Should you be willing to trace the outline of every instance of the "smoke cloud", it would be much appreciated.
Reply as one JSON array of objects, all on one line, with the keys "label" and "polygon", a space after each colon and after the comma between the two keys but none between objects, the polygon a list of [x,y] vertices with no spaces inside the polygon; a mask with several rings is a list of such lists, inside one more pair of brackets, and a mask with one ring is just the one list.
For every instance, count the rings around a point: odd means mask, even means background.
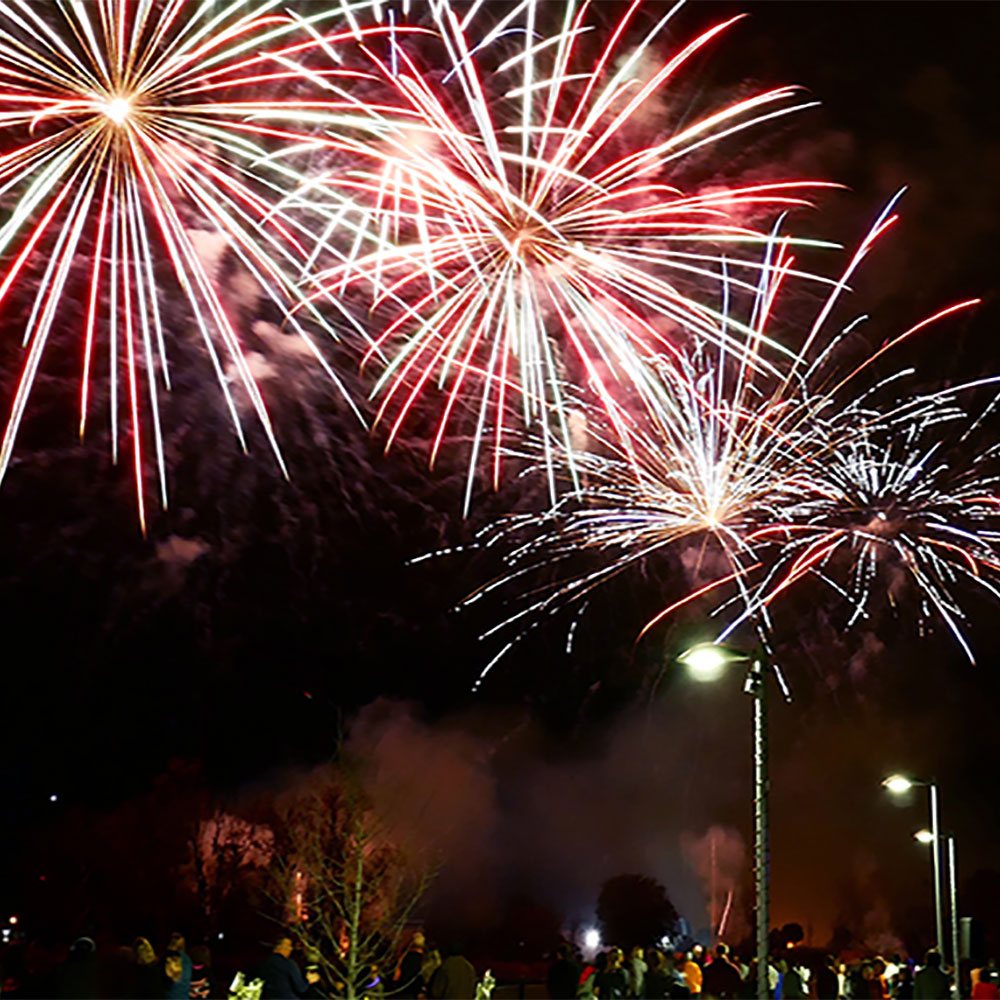
[{"label": "smoke cloud", "polygon": [[[714,764],[711,751],[696,762],[689,749],[702,743],[698,722],[684,718],[682,706],[668,711],[631,708],[614,721],[603,742],[586,752],[561,753],[524,715],[486,718],[475,714],[430,725],[409,705],[380,699],[362,710],[350,727],[346,748],[365,762],[367,787],[394,837],[440,864],[440,874],[429,901],[430,912],[469,927],[488,927],[511,898],[522,893],[564,916],[568,925],[590,921],[602,883],[614,875],[635,871],[661,880],[678,910],[695,928],[707,928],[709,891],[699,853],[705,844],[715,842],[720,891],[734,890],[728,936],[743,929],[738,886],[744,853],[742,835],[729,824],[710,825],[712,818],[729,818],[723,804],[735,790],[720,762],[718,781],[707,781],[701,767]],[[701,838],[689,831],[709,826]]]}]

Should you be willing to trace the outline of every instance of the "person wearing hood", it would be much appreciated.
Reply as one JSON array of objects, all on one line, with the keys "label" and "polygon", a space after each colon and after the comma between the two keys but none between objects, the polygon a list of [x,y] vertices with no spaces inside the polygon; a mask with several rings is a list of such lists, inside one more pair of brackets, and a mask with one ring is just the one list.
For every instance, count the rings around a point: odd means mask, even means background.
[{"label": "person wearing hood", "polygon": [[169,938],[165,954],[166,1000],[189,1000],[193,968],[191,959],[186,951],[186,944],[184,936],[177,932],[173,932]]},{"label": "person wearing hood", "polygon": [[96,944],[92,938],[84,936],[75,940],[71,946],[67,958],[58,968],[55,978],[55,996],[61,1000],[92,1000],[99,995]]},{"label": "person wearing hood", "polygon": [[134,942],[132,948],[133,971],[130,995],[138,1000],[165,1000],[165,981],[156,953],[148,939],[139,936]]}]

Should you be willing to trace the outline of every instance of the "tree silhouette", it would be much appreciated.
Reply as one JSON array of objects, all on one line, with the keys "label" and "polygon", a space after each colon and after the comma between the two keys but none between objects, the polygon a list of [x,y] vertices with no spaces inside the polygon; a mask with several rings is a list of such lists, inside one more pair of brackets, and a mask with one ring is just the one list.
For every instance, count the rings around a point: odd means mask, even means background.
[{"label": "tree silhouette", "polygon": [[339,995],[351,1000],[362,995],[371,981],[372,970],[393,968],[412,914],[434,874],[422,859],[411,857],[393,842],[361,785],[357,766],[343,761],[337,766],[316,774],[310,786],[287,799],[278,825],[272,875],[278,922],[326,974]]},{"label": "tree silhouette", "polygon": [[790,947],[800,944],[805,939],[804,931],[801,925],[797,923],[788,923],[779,928],[773,926],[769,933],[769,946],[772,953],[782,954]]},{"label": "tree silhouette", "polygon": [[651,877],[637,874],[623,874],[608,879],[602,886],[597,905],[597,915],[605,941],[625,947],[658,943],[673,927],[678,917],[678,913],[668,897],[664,886]]}]

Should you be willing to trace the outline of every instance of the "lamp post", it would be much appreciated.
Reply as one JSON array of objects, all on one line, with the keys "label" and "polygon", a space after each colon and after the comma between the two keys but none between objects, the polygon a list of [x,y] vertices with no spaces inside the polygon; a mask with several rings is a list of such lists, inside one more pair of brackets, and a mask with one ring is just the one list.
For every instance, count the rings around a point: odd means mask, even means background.
[{"label": "lamp post", "polygon": [[930,832],[932,853],[937,948],[944,954],[944,937],[941,889],[941,849],[939,825],[939,801],[937,782],[913,779],[900,774],[893,774],[881,783],[891,793],[895,795],[904,794],[914,787],[928,787],[929,797],[931,828]]},{"label": "lamp post", "polygon": [[955,842],[954,836],[949,834],[947,838],[948,850],[950,901],[951,920],[952,928],[953,963],[956,997],[960,991],[959,983],[960,979],[959,974],[960,951],[958,906],[957,901],[957,876]]},{"label": "lamp post", "polygon": [[749,665],[743,690],[754,698],[754,828],[757,994],[758,1000],[767,1000],[770,994],[768,968],[769,934],[768,771],[768,745],[766,687],[766,662],[762,649],[749,653],[717,644],[706,643],[693,647],[678,657],[695,680],[705,682],[714,681],[722,675],[729,664],[743,661]]},{"label": "lamp post", "polygon": [[[957,897],[957,881],[956,842],[953,834],[946,833],[947,853],[949,896],[949,905],[951,921],[951,928],[952,958],[955,977],[956,990],[958,985],[960,954],[959,921]],[[923,829],[914,834],[915,839],[922,843],[928,845],[934,843],[934,836],[931,830]]]}]

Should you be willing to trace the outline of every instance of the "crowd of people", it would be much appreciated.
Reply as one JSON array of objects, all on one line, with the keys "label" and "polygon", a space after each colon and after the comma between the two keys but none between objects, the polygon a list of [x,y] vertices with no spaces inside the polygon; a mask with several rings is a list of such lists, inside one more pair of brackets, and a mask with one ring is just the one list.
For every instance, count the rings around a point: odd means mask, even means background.
[{"label": "crowd of people", "polygon": [[188,952],[184,935],[176,933],[170,935],[160,955],[146,937],[137,937],[130,947],[119,948],[111,956],[99,956],[96,942],[89,936],[79,937],[73,942],[65,959],[54,968],[48,976],[43,975],[32,991],[39,995],[68,1000],[89,1000],[100,997],[131,998],[142,1000],[202,1000],[214,997],[211,954],[206,945],[196,945]]},{"label": "crowd of people", "polygon": [[[20,969],[20,976],[10,966],[0,978],[0,994],[68,1000],[205,1000],[229,997],[233,976],[216,974],[208,946],[200,943],[188,951],[183,934],[171,934],[160,953],[146,937],[138,937],[132,945],[98,953],[97,943],[89,935],[74,940],[64,959],[46,971]],[[427,943],[422,931],[415,931],[392,968],[362,967],[354,992],[365,1000],[385,1000],[390,997],[410,1000],[475,1000],[482,983],[470,961],[461,954],[461,947],[453,942],[443,953]],[[241,974],[242,991],[261,1000],[317,1000],[346,996],[345,986],[328,967],[324,969],[317,955],[306,952],[298,962],[292,937],[280,933],[263,959],[248,963]]]},{"label": "crowd of people", "polygon": [[[549,965],[546,986],[549,1000],[664,1000],[677,997],[721,1000],[758,997],[757,960],[747,962],[723,943],[708,951],[697,945],[687,951],[634,947],[627,953],[615,946],[584,959],[569,942],[562,942]],[[137,1000],[201,1000],[229,996],[229,978],[216,976],[208,947],[203,944],[187,949],[184,935],[173,933],[159,954],[148,938],[138,937],[131,946],[99,958],[93,938],[79,937],[40,988],[22,995],[85,1000],[92,998],[133,998]],[[952,977],[937,950],[929,950],[919,965],[896,956],[844,962],[808,949],[791,947],[768,962],[767,977],[770,996],[778,1000],[950,1000]],[[365,1000],[484,1000],[493,986],[488,972],[482,979],[457,943],[442,952],[429,945],[422,931],[416,930],[390,968],[365,967],[354,991]],[[302,964],[295,959],[293,938],[281,933],[265,957],[246,967],[241,981],[254,984],[246,995],[266,1000],[298,1000],[345,996],[344,984],[322,968],[316,955],[305,954]],[[1000,976],[993,960],[963,971],[961,998],[1000,1000]]]},{"label": "crowd of people", "polygon": [[[687,998],[734,1000],[759,996],[757,959],[745,962],[722,942],[709,952],[697,945],[689,951],[632,948],[627,957],[621,948],[611,947],[586,962],[568,942],[561,945],[548,973],[548,992],[551,999],[604,1000]],[[815,962],[805,951],[789,948],[786,954],[770,958],[767,970],[768,994],[776,1000],[943,1000],[953,997],[951,970],[945,971],[940,951],[928,950],[921,965],[895,957],[891,960],[880,957],[845,964],[832,955]],[[971,971],[970,982],[961,995],[976,1000],[1000,1000],[1000,977],[992,960]]]}]

